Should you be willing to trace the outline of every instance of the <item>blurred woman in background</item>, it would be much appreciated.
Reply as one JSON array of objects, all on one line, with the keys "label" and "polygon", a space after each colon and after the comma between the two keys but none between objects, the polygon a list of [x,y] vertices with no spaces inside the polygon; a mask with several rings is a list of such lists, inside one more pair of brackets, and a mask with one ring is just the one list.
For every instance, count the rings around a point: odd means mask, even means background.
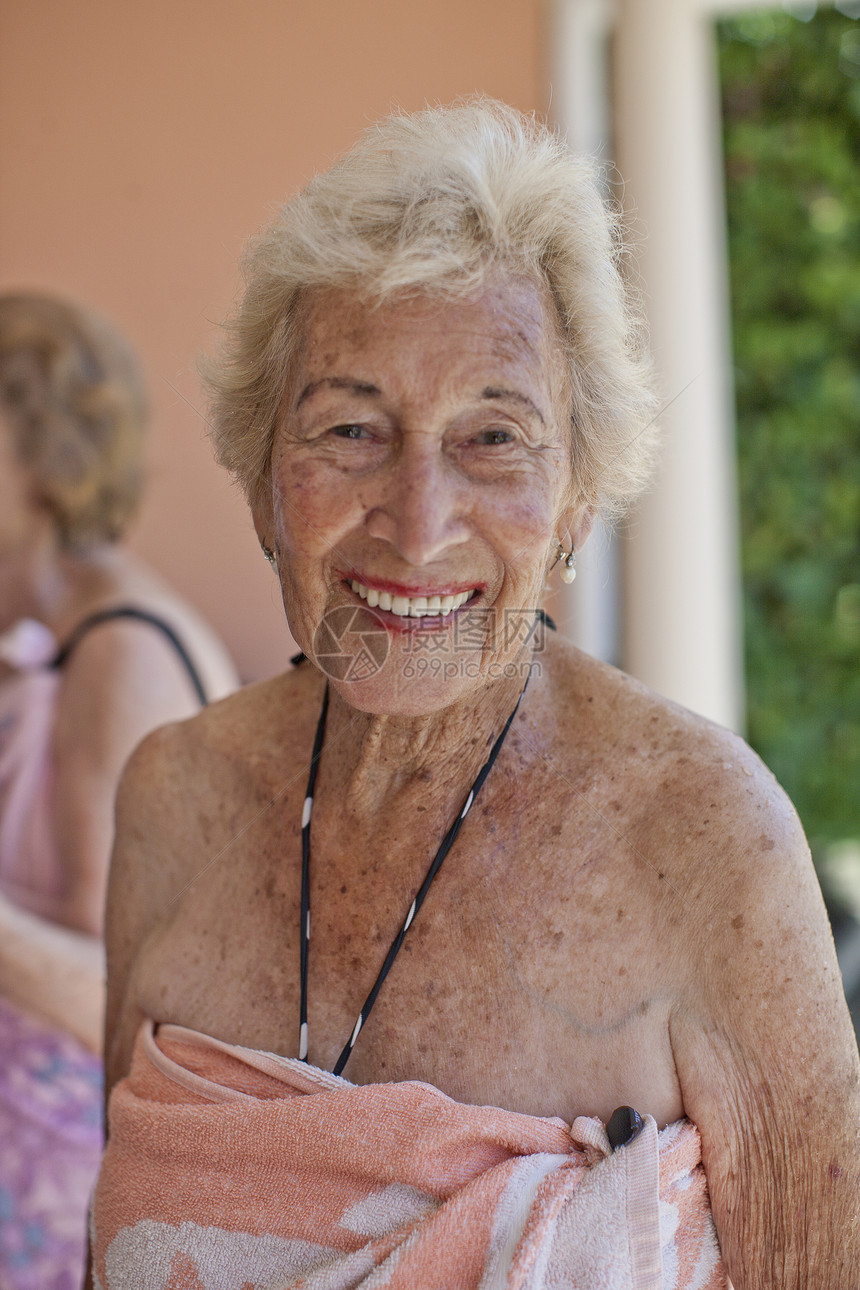
[{"label": "blurred woman in background", "polygon": [[235,671],[221,643],[197,613],[119,542],[140,498],[146,406],[142,380],[134,355],[113,327],[76,305],[36,294],[0,295],[0,1052],[0,1282],[5,1290],[56,1289],[80,1285],[86,1206],[100,1148],[101,1026],[103,985],[102,912],[113,829],[113,796],[124,762],[143,735],[165,722],[182,719],[236,686]]}]

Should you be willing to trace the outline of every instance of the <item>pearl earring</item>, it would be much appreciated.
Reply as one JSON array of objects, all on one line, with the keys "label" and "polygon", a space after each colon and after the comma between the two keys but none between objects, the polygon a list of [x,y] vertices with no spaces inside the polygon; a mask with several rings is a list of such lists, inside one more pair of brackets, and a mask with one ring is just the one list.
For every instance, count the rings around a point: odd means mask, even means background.
[{"label": "pearl earring", "polygon": [[562,561],[562,566],[560,570],[560,576],[563,582],[569,585],[575,580],[576,576],[575,562],[576,562],[575,550],[572,544],[569,554],[560,543],[557,548],[557,555],[552,567],[560,561]]},{"label": "pearl earring", "polygon": [[273,550],[269,548],[263,543],[261,545],[264,556],[269,563],[274,567],[275,565],[275,555]]}]

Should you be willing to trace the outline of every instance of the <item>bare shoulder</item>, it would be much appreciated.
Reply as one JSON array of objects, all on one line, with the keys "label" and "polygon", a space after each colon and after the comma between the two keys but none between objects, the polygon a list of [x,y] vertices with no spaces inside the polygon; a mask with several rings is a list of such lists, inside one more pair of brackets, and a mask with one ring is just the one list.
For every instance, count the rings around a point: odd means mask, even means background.
[{"label": "bare shoulder", "polygon": [[571,706],[563,725],[591,773],[590,800],[639,861],[630,871],[640,876],[639,895],[660,918],[672,914],[672,960],[677,965],[679,1001],[686,991],[701,1004],[706,992],[715,1008],[735,994],[738,971],[759,971],[762,956],[770,956],[770,973],[775,974],[777,955],[788,976],[810,980],[810,970],[822,971],[828,998],[838,995],[838,979],[829,926],[808,846],[794,807],[768,768],[741,737],[663,698],[617,670],[578,656],[565,660]]},{"label": "bare shoulder", "polygon": [[[166,725],[150,734],[130,757],[118,794],[118,829],[158,830],[159,836],[176,840],[184,853],[188,851],[189,832],[209,833],[212,817],[241,803],[248,808],[280,791],[295,766],[306,763],[309,731],[321,689],[316,676],[291,672],[241,689],[183,721]],[[158,812],[150,810],[156,800]]]},{"label": "bare shoulder", "polygon": [[[558,708],[565,738],[582,747],[608,797],[615,798],[625,825],[649,855],[660,856],[662,873],[699,902],[732,900],[733,893],[786,865],[809,869],[809,858],[796,813],[771,772],[738,735],[662,697],[619,670],[565,648],[561,674],[566,699]],[[764,862],[750,869],[750,857],[760,856]]]},{"label": "bare shoulder", "polygon": [[208,848],[216,818],[232,813],[238,804],[250,809],[279,791],[307,753],[307,737],[321,688],[316,676],[295,671],[240,689],[185,720],[169,723],[153,731],[138,745],[128,761],[117,793],[117,863],[133,864],[141,848],[146,852],[148,879],[170,884],[179,874],[172,873],[173,867],[194,863],[196,837]]},{"label": "bare shoulder", "polygon": [[[737,1290],[775,1286],[822,1290],[860,1282],[860,1065],[825,910],[809,851],[794,808],[770,772],[741,738],[664,700],[614,670],[571,656],[565,660],[570,726],[585,745],[596,783],[604,785],[603,813],[646,859],[643,914],[656,911],[654,941],[672,952],[670,1039],[685,1112],[699,1126],[715,1219],[727,1264]],[[663,901],[650,898],[662,883],[669,892]]]},{"label": "bare shoulder", "polygon": [[304,775],[321,684],[316,676],[294,672],[240,690],[188,720],[165,726],[148,735],[129,759],[117,796],[116,833],[108,890],[106,936],[108,963],[108,994],[106,1046],[109,1085],[125,1070],[139,1018],[127,995],[133,969],[149,937],[181,915],[182,897],[193,882],[205,877],[212,863],[268,806]]},{"label": "bare shoulder", "polygon": [[[157,716],[163,709],[165,720],[192,714],[200,706],[196,688],[190,677],[189,661],[208,699],[218,699],[236,688],[239,681],[226,649],[209,625],[179,597],[138,594],[112,595],[74,625],[89,627],[76,641],[62,669],[61,703],[72,706],[81,693],[91,697],[106,694],[113,708],[133,710],[135,698],[140,697]],[[98,620],[101,611],[120,611],[115,616]]]},{"label": "bare shoulder", "polygon": [[293,765],[293,759],[306,762],[325,686],[325,678],[310,665],[291,669],[268,680],[247,685],[201,711],[197,716],[176,728],[175,735],[186,742],[182,755],[192,750],[201,758],[200,767],[213,775],[228,762],[232,775],[252,773],[255,778],[262,773],[265,785],[269,775],[279,778]]}]

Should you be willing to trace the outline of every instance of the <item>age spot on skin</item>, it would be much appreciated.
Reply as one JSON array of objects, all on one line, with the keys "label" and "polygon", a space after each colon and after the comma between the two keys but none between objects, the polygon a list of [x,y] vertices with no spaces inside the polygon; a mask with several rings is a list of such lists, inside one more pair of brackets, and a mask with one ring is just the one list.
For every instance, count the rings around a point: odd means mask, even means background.
[{"label": "age spot on skin", "polygon": [[739,931],[745,926],[745,920],[743,914],[739,914],[731,920],[731,925],[735,930]]},{"label": "age spot on skin", "polygon": [[776,844],[774,840],[765,834],[762,834],[758,841],[759,848],[763,851],[770,851],[774,849]]}]

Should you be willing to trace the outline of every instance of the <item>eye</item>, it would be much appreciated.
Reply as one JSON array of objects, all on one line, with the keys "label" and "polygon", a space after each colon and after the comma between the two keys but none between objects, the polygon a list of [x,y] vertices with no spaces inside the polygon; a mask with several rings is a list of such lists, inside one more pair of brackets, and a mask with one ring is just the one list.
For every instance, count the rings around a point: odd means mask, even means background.
[{"label": "eye", "polygon": [[482,445],[493,446],[497,446],[512,442],[514,438],[513,434],[507,430],[502,428],[493,428],[480,432],[476,437],[476,441]]},{"label": "eye", "polygon": [[358,440],[366,435],[365,427],[352,423],[332,427],[331,432],[335,436],[351,440]]}]

